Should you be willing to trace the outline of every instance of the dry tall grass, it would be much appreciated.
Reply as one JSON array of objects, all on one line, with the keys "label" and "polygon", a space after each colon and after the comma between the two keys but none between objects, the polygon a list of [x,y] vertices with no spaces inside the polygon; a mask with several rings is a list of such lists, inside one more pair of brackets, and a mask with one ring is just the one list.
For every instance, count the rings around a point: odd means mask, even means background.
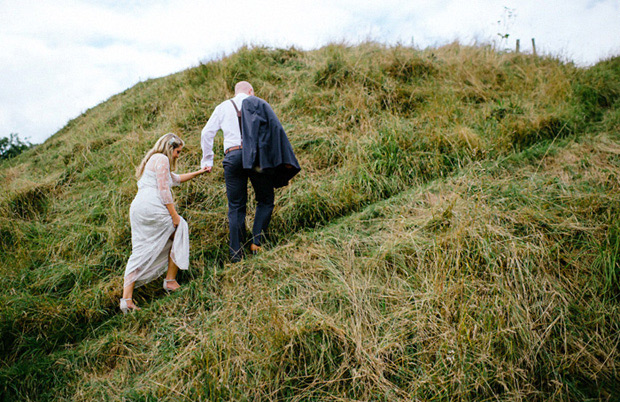
[{"label": "dry tall grass", "polygon": [[[165,78],[143,82],[84,113],[43,144],[0,166],[5,191],[0,196],[0,255],[5,292],[0,295],[1,362],[0,389],[4,400],[503,400],[614,400],[620,397],[618,374],[620,241],[618,219],[620,148],[620,59],[614,58],[584,70],[554,59],[499,53],[488,47],[447,46],[424,50],[368,44],[358,46],[332,45],[310,53],[291,49],[244,48],[220,61],[208,63]],[[130,251],[128,207],[135,193],[134,166],[157,137],[170,130],[179,133],[189,144],[178,171],[190,170],[200,163],[199,132],[215,105],[232,94],[232,85],[242,78],[252,82],[258,94],[270,102],[283,121],[304,170],[290,186],[278,192],[268,251],[234,266],[226,262],[227,227],[223,175],[219,165],[211,176],[185,185],[175,193],[180,210],[191,226],[191,272],[182,276],[183,291],[166,297],[152,284],[135,295],[143,310],[127,317],[117,314],[123,270]],[[221,160],[221,140],[218,136],[215,156]]]}]

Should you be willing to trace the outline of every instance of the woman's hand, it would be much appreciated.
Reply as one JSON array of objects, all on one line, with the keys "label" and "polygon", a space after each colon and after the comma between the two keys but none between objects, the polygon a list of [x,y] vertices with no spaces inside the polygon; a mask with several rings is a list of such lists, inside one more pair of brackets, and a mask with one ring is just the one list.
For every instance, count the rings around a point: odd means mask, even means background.
[{"label": "woman's hand", "polygon": [[207,173],[211,172],[212,167],[208,166],[203,168],[202,168],[199,170],[192,173],[191,174],[195,175],[193,176],[198,176],[204,174],[202,173]]},{"label": "woman's hand", "polygon": [[202,173],[207,173],[211,172],[212,168],[211,166],[207,166],[207,167],[202,168],[199,170],[189,173],[179,175],[181,184],[182,183],[188,181],[195,177],[204,174]]},{"label": "woman's hand", "polygon": [[165,205],[169,212],[172,219],[173,225],[176,227],[180,223],[181,217],[176,211],[174,204],[170,203],[172,204],[165,204]]}]

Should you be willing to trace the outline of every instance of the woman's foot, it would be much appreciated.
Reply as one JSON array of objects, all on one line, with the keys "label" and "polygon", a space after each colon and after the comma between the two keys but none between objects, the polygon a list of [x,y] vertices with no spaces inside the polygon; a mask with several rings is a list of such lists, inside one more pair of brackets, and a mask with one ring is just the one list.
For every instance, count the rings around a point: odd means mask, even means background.
[{"label": "woman's foot", "polygon": [[140,310],[140,308],[136,306],[133,302],[131,298],[121,298],[120,301],[120,308],[123,313],[124,314],[130,311],[139,310]]},{"label": "woman's foot", "polygon": [[177,279],[164,279],[163,285],[163,289],[167,291],[175,291],[180,288],[180,286],[176,280]]}]

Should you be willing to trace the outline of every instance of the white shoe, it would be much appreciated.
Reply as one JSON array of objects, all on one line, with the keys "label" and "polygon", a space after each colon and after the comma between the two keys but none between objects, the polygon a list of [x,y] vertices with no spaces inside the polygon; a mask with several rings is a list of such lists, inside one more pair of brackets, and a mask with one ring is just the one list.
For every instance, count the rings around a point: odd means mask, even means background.
[{"label": "white shoe", "polygon": [[178,289],[174,289],[168,288],[167,284],[170,282],[174,282],[177,280],[175,279],[164,279],[163,285],[163,289],[168,292],[172,292],[176,290]]},{"label": "white shoe", "polygon": [[137,306],[129,307],[127,303],[127,301],[133,300],[130,298],[126,298],[128,299],[121,298],[120,301],[120,308],[123,313],[124,314],[130,311],[137,310],[141,310]]}]

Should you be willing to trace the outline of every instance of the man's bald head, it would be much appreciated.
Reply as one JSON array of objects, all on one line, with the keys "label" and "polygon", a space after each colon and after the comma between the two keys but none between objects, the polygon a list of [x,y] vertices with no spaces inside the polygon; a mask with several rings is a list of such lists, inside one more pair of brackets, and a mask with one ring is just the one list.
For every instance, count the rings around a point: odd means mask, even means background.
[{"label": "man's bald head", "polygon": [[235,86],[235,95],[239,94],[240,93],[244,93],[249,95],[253,95],[254,91],[252,86],[249,82],[245,81],[239,81]]}]

